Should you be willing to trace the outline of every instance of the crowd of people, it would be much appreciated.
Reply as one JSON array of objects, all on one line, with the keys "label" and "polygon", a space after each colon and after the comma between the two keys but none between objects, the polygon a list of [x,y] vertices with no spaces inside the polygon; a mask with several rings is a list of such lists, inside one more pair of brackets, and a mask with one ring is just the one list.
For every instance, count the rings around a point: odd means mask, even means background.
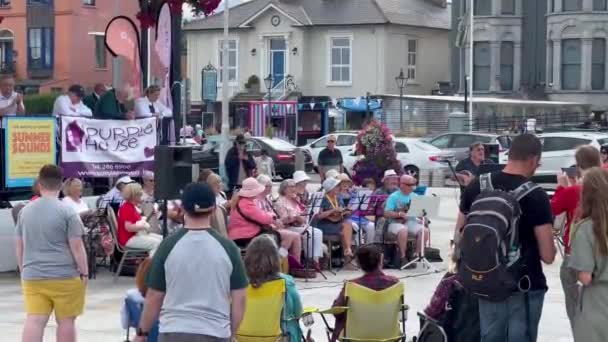
[{"label": "crowd of people", "polygon": [[[400,280],[383,273],[383,251],[378,244],[378,235],[386,232],[375,223],[381,216],[387,220],[386,233],[395,239],[401,266],[407,263],[408,240],[415,239],[415,255],[421,254],[428,232],[420,218],[408,216],[408,210],[418,184],[414,177],[387,170],[379,187],[371,180],[366,180],[361,189],[386,198],[378,216],[366,216],[351,209],[350,200],[357,189],[349,177],[332,167],[326,171],[319,193],[310,193],[307,186],[311,179],[302,171],[296,171],[291,179],[282,180],[275,195],[271,175],[256,172],[256,162],[245,152],[243,140],[238,138],[231,152],[235,160],[232,182],[238,190],[229,199],[224,192],[221,177],[209,170],[202,170],[197,181],[183,189],[181,198],[167,204],[168,236],[163,240],[160,222],[163,218],[154,198],[155,176],[149,170],[141,174],[142,185],[127,175],[118,177],[113,188],[98,200],[97,207],[116,212],[118,245],[149,251],[149,258],[139,272],[137,293],[144,306],[135,341],[143,341],[158,323],[161,341],[228,340],[235,336],[245,313],[248,286],[259,288],[269,281],[283,279],[286,285],[285,328],[293,342],[302,337],[298,320],[302,314],[302,303],[289,269],[300,269],[309,261],[318,272],[322,269],[321,259],[334,257],[324,244],[325,237],[334,236],[340,241],[344,268],[361,268],[365,275],[351,281],[379,292]],[[450,269],[437,288],[425,313],[438,323],[453,308],[454,294],[465,299],[457,302],[468,307],[467,328],[447,327],[456,341],[479,340],[484,342],[536,340],[546,292],[548,288],[542,265],[554,263],[556,253],[553,221],[555,215],[566,215],[563,237],[565,255],[560,272],[565,299],[565,307],[576,341],[607,341],[608,332],[603,323],[608,317],[603,305],[608,297],[604,283],[608,277],[608,170],[602,167],[606,153],[591,146],[582,146],[575,152],[577,175],[560,174],[555,195],[550,199],[545,191],[528,181],[540,164],[541,144],[535,135],[524,134],[514,138],[504,170],[485,175],[476,174],[482,161],[480,144],[472,145],[466,187],[461,196]],[[27,315],[22,341],[41,341],[50,314],[54,312],[58,323],[57,340],[75,341],[75,319],[83,312],[86,285],[89,274],[86,250],[82,238],[85,232],[81,217],[93,209],[82,198],[82,180],[72,178],[64,179],[60,168],[47,164],[40,171],[36,187],[37,195],[20,212],[17,222],[17,254]],[[496,258],[513,280],[492,283],[493,273],[481,278],[470,267],[472,257],[489,253],[487,248],[471,248],[482,239],[473,217],[488,215],[494,208],[479,209],[479,201],[489,203],[489,195],[517,194],[522,188],[526,191],[515,199],[521,211],[512,228],[518,237],[507,248],[505,259]],[[346,318],[338,314],[332,340],[338,340]],[[333,305],[344,306],[344,288]],[[475,279],[482,287],[472,286],[469,278]],[[318,212],[310,212],[318,199]],[[461,319],[450,324],[464,324]]]}]

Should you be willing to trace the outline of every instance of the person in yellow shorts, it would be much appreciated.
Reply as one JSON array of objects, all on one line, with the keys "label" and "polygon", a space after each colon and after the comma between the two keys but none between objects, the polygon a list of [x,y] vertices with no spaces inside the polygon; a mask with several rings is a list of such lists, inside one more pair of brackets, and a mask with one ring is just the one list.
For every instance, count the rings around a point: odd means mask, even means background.
[{"label": "person in yellow shorts", "polygon": [[53,165],[46,165],[40,170],[39,178],[41,197],[25,206],[20,213],[16,229],[16,253],[22,281],[22,288],[27,316],[23,329],[22,342],[42,342],[45,328],[52,312],[58,325],[56,340],[62,342],[76,342],[75,319],[83,313],[88,275],[87,259],[82,237],[84,233],[84,227],[78,214],[74,209],[58,199],[63,177],[61,169]]}]

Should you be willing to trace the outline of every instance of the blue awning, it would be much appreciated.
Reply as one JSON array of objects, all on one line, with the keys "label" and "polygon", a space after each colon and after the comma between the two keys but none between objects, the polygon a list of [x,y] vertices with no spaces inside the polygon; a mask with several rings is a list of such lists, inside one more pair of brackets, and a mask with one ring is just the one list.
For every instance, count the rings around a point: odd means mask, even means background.
[{"label": "blue awning", "polygon": [[[366,112],[367,110],[367,102],[365,97],[360,97],[358,98],[344,98],[340,99],[338,103],[338,107],[343,109],[347,111]],[[370,99],[369,106],[371,111],[375,111],[381,109],[382,107],[381,103],[382,101],[378,99]]]}]

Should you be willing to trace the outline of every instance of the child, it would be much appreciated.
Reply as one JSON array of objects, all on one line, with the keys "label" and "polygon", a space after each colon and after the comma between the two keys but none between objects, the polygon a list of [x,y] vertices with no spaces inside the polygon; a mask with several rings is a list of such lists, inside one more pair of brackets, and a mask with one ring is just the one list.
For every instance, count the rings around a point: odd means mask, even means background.
[{"label": "child", "polygon": [[258,176],[261,175],[265,175],[273,179],[274,179],[276,175],[274,163],[272,158],[268,156],[268,152],[265,150],[261,150],[261,156],[255,158],[256,166],[258,172]]}]

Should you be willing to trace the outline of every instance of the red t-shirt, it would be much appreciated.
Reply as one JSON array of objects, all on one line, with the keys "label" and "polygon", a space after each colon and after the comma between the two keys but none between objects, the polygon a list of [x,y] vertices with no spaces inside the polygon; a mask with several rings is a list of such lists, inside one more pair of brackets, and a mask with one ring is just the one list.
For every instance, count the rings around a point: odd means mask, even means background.
[{"label": "red t-shirt", "polygon": [[570,232],[572,224],[580,215],[579,210],[580,210],[579,206],[582,190],[582,185],[577,184],[567,187],[558,186],[551,201],[552,210],[554,215],[558,215],[566,212],[566,225],[563,238],[566,249],[566,253],[570,254]]},{"label": "red t-shirt", "polygon": [[129,202],[125,202],[119,207],[117,222],[118,220],[118,229],[117,233],[118,241],[121,246],[125,246],[130,238],[136,235],[136,233],[127,230],[125,224],[126,222],[135,223],[141,220],[141,216],[134,205]]}]

